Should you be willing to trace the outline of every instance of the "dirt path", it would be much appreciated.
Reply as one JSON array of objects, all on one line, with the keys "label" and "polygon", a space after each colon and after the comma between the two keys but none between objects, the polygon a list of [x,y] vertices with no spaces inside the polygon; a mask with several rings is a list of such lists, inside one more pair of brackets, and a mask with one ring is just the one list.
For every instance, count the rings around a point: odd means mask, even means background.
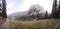
[{"label": "dirt path", "polygon": [[1,27],[5,29],[10,29],[10,23],[8,19],[7,19],[5,23],[4,24],[3,23]]}]

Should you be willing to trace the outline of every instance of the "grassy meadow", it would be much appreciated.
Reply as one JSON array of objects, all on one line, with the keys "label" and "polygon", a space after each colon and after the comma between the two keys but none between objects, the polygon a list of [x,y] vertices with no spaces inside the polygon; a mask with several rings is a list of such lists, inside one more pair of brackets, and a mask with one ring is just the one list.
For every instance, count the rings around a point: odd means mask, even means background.
[{"label": "grassy meadow", "polygon": [[33,21],[20,21],[12,20],[10,21],[11,25],[11,28],[14,29],[60,29],[60,20],[54,20],[50,19],[52,20],[39,20],[35,21],[37,20]]}]

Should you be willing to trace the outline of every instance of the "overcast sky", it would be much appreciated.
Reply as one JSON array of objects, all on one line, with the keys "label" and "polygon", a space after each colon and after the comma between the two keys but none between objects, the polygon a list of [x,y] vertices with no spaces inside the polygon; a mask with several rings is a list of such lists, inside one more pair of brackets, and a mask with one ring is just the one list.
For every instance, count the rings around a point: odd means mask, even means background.
[{"label": "overcast sky", "polygon": [[19,11],[25,11],[29,10],[29,7],[34,4],[41,4],[39,5],[43,6],[44,10],[46,10],[50,13],[51,12],[53,0],[6,0],[7,2],[7,14],[11,14]]}]

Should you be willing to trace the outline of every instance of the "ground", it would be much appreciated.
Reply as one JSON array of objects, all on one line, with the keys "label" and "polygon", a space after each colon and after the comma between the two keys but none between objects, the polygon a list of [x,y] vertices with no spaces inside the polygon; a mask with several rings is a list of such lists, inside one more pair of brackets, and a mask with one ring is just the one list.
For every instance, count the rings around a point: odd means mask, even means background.
[{"label": "ground", "polygon": [[58,19],[48,19],[50,20],[46,19],[45,20],[41,20],[33,21],[20,21],[12,20],[10,21],[11,25],[11,28],[14,29],[60,29],[60,20]]}]

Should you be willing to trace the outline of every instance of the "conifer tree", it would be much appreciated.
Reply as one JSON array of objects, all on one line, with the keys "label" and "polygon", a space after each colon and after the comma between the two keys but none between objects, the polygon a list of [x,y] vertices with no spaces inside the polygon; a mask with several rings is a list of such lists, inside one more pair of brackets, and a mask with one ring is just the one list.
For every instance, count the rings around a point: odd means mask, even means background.
[{"label": "conifer tree", "polygon": [[52,13],[52,17],[55,18],[57,18],[57,0],[54,0],[53,3]]},{"label": "conifer tree", "polygon": [[6,1],[4,0],[2,0],[2,17],[7,18],[6,9]]}]

